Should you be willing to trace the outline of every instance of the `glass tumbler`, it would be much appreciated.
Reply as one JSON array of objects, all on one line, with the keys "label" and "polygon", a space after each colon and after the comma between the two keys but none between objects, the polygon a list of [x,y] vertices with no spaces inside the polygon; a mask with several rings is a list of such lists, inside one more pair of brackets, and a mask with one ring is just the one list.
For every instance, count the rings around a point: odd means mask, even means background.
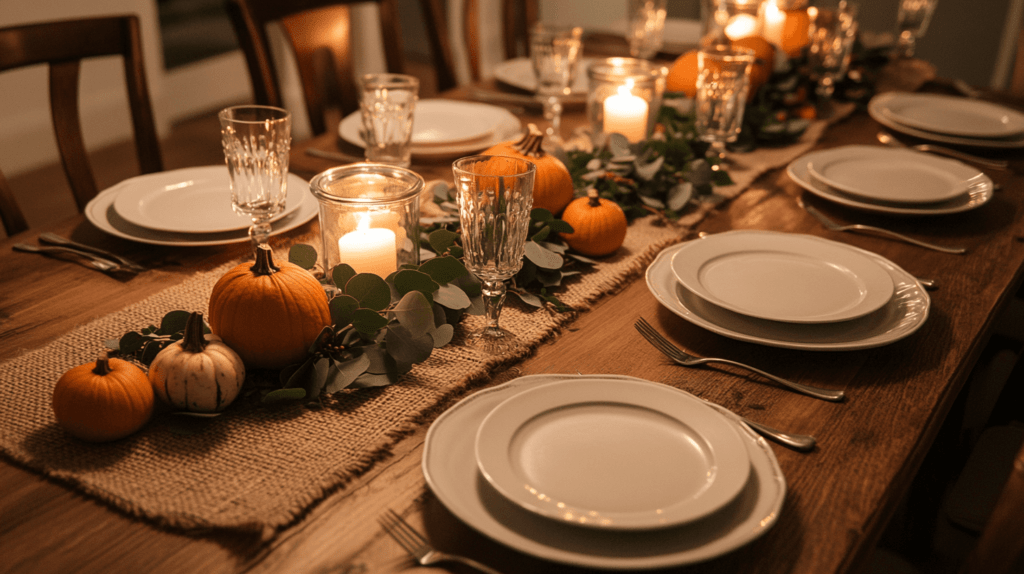
[{"label": "glass tumbler", "polygon": [[268,106],[245,105],[226,108],[219,113],[223,149],[230,179],[232,208],[237,212],[251,217],[253,223],[248,230],[254,251],[258,245],[266,243],[272,230],[269,220],[284,210],[287,193],[287,181],[290,147],[290,113],[284,109]]},{"label": "glass tumbler", "polygon": [[848,69],[858,28],[857,16],[859,7],[856,3],[841,0],[833,7],[812,7],[808,9],[810,24],[809,28],[810,42],[807,56],[812,78],[817,80],[816,93],[826,99],[831,98],[835,90],[836,83],[842,80]]},{"label": "glass tumbler", "polygon": [[545,119],[551,123],[547,132],[552,140],[561,141],[560,123],[562,110],[561,99],[569,94],[579,67],[579,61],[582,51],[582,27],[560,27],[538,23],[530,29],[530,55],[533,69],[537,84],[537,96],[543,104]]},{"label": "glass tumbler", "polygon": [[415,77],[401,74],[367,74],[360,77],[360,105],[363,129],[361,134],[365,144],[365,157],[368,161],[402,167],[408,167],[411,163],[411,145],[415,107],[418,97],[419,80]]},{"label": "glass tumbler", "polygon": [[696,83],[695,112],[695,128],[701,140],[711,144],[711,152],[724,162],[726,143],[735,141],[740,133],[749,87],[750,70],[755,59],[753,50],[719,44],[702,49],[698,53],[698,75]]},{"label": "glass tumbler", "polygon": [[459,207],[464,259],[467,268],[481,279],[486,319],[483,329],[468,335],[466,344],[489,354],[502,354],[519,346],[516,336],[499,326],[499,317],[506,294],[505,281],[517,273],[522,266],[533,201],[533,188],[536,170],[536,165],[521,158],[479,155],[459,159],[452,164]]},{"label": "glass tumbler", "polygon": [[627,36],[631,58],[651,59],[663,45],[663,31],[665,22],[667,0],[629,0],[629,28]]}]

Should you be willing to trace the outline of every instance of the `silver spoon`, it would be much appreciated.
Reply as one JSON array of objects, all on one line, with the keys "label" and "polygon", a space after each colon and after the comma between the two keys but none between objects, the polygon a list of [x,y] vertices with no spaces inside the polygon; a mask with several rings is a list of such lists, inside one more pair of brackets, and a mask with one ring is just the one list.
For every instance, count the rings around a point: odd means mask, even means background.
[{"label": "silver spoon", "polygon": [[86,258],[91,266],[101,271],[108,272],[116,271],[124,269],[120,265],[112,261],[99,257],[88,252],[69,247],[47,246],[35,246],[27,244],[19,243],[13,245],[13,250],[25,252],[45,254],[64,253],[70,253],[82,256]]},{"label": "silver spoon", "polygon": [[1008,161],[985,158],[943,147],[929,144],[921,144],[909,146],[901,142],[888,133],[883,131],[879,131],[876,137],[882,143],[891,147],[898,148],[910,148],[919,151],[928,152],[998,169],[1008,169]]}]

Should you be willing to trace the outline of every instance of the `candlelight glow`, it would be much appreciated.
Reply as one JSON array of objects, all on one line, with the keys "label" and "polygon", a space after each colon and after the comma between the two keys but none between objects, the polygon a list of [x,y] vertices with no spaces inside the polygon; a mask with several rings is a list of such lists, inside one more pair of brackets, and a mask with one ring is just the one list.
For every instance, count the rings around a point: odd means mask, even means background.
[{"label": "candlelight glow", "polygon": [[358,273],[372,273],[384,278],[397,270],[396,234],[391,230],[382,228],[371,228],[369,214],[361,214],[356,230],[345,234],[338,241],[340,261],[349,265]]},{"label": "candlelight glow", "polygon": [[604,124],[603,131],[607,133],[619,133],[623,135],[633,144],[645,140],[648,120],[649,107],[646,101],[639,97],[632,94],[631,90],[634,86],[633,80],[629,79],[625,85],[619,86],[617,94],[606,98],[603,105],[604,117]]},{"label": "candlelight glow", "polygon": [[747,14],[738,14],[730,18],[725,28],[725,35],[731,40],[736,40],[755,35],[758,29],[758,21],[754,16]]}]

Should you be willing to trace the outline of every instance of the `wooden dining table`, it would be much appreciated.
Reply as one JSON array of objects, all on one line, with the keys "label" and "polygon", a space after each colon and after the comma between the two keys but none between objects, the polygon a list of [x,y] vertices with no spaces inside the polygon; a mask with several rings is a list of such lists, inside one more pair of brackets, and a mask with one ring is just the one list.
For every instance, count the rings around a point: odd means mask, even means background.
[{"label": "wooden dining table", "polygon": [[[788,488],[777,522],[763,536],[722,556],[677,571],[814,574],[860,572],[915,478],[993,332],[997,316],[1020,286],[1024,259],[1024,156],[1012,151],[995,154],[1010,161],[1010,170],[983,169],[1000,186],[990,203],[968,213],[903,219],[855,211],[808,196],[781,168],[763,174],[742,194],[714,211],[693,230],[711,234],[744,228],[816,235],[876,252],[917,277],[935,280],[928,321],[910,337],[879,348],[841,352],[790,350],[732,340],[690,324],[658,303],[641,275],[602,299],[527,358],[492,374],[494,382],[539,373],[617,374],[667,382],[755,421],[818,438],[815,450],[805,454],[771,443]],[[530,557],[479,534],[452,515],[427,487],[420,465],[430,419],[399,441],[392,455],[308,510],[297,522],[262,544],[228,533],[170,532],[126,515],[5,459],[0,459],[0,572],[301,573],[401,571],[416,567],[405,552],[379,527],[378,518],[389,508],[403,515],[440,550],[466,555],[506,573],[577,571],[574,567]],[[79,324],[113,313],[202,271],[244,256],[247,244],[185,248],[152,246],[107,236],[80,215],[0,242],[0,361],[49,343]],[[846,402],[823,402],[793,393],[741,370],[728,367],[685,368],[670,362],[633,329],[641,316],[680,346],[698,355],[725,357],[755,365],[796,382],[846,391]],[[42,231],[51,231],[137,259],[150,270],[128,277],[102,274],[71,259],[44,258],[11,250],[14,243],[33,242]],[[931,242],[968,247],[964,255],[940,253],[881,237],[826,230],[796,203],[800,197],[838,221],[878,224]],[[308,148],[357,155],[360,151],[331,133],[293,144],[291,170],[306,178],[341,163],[307,154]],[[873,143],[880,126],[862,111],[830,126],[816,147]],[[450,159],[412,165],[426,179],[450,179]],[[566,129],[585,122],[582,107],[567,110]],[[470,100],[470,88],[458,88],[448,96]],[[543,121],[531,109],[518,112],[525,121]],[[289,234],[317,232],[315,220]]]}]

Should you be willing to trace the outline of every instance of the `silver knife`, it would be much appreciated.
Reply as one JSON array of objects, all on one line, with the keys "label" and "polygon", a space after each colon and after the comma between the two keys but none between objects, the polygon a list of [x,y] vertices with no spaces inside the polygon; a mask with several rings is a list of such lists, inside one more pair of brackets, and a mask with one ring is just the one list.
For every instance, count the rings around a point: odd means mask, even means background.
[{"label": "silver knife", "polygon": [[79,243],[50,232],[44,232],[39,235],[39,239],[40,243],[70,247],[89,252],[115,261],[128,268],[138,272],[147,271],[145,267],[140,265],[129,259],[111,252],[85,244]]}]

